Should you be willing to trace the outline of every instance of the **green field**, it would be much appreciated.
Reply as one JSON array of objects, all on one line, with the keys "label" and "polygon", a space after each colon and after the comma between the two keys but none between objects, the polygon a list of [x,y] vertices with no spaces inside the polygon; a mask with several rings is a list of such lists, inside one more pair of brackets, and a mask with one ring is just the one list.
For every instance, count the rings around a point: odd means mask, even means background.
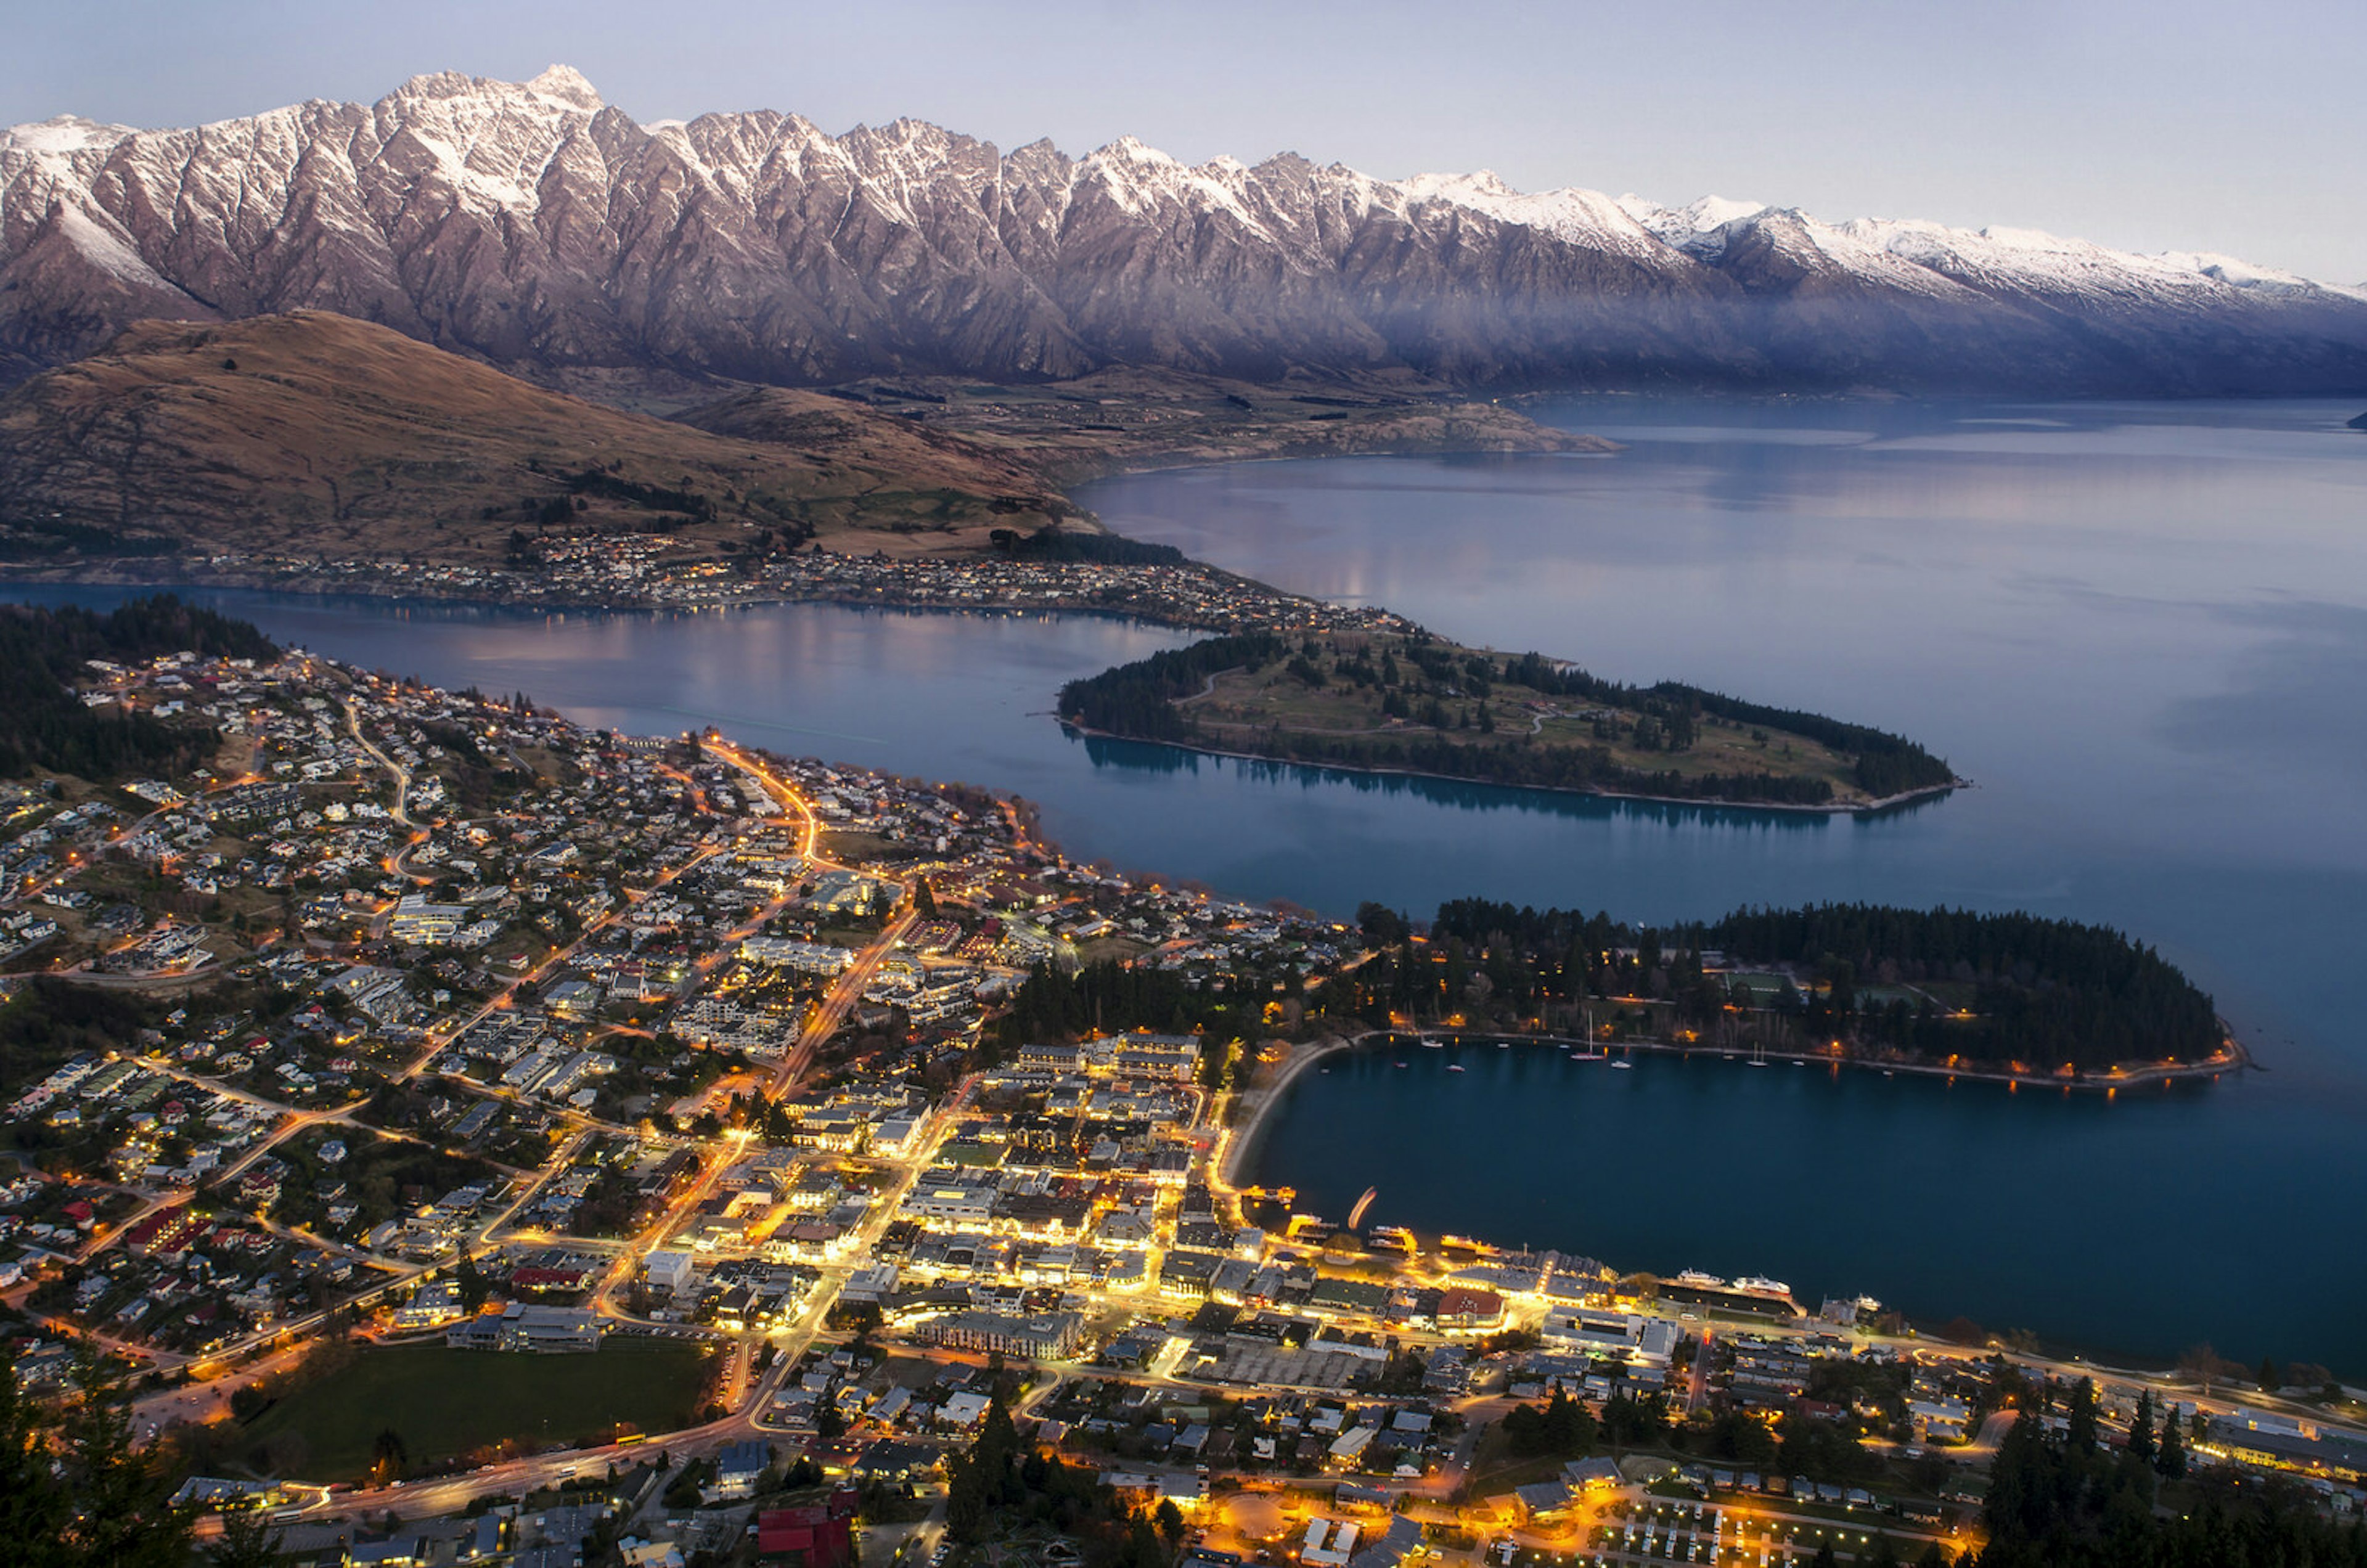
[{"label": "green field", "polygon": [[665,1432],[689,1424],[703,1379],[701,1348],[680,1341],[613,1340],[593,1354],[545,1356],[455,1349],[435,1345],[365,1350],[349,1365],[291,1393],[262,1415],[243,1434],[247,1446],[270,1455],[273,1467],[304,1479],[328,1481],[356,1478],[368,1469],[379,1433],[391,1428],[402,1439],[411,1470],[511,1441],[527,1450],[610,1437],[623,1421],[645,1432]]}]

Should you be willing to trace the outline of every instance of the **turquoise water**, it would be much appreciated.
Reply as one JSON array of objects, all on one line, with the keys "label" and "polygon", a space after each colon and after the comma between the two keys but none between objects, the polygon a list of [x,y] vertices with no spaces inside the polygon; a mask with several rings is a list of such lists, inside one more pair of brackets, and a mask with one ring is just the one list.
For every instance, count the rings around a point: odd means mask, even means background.
[{"label": "turquoise water", "polygon": [[2316,1359],[2367,1377],[2367,1255],[2354,1236],[2367,1171],[2367,1058],[2358,1024],[2366,904],[2367,442],[2328,404],[1973,407],[1602,401],[1545,412],[1629,444],[1617,458],[1343,459],[1179,471],[1099,483],[1080,497],[1115,525],[1291,588],[1386,603],[1460,640],[1564,655],[1627,680],[1670,676],[1899,728],[1945,754],[1979,787],[1873,820],[1607,802],[1419,781],[1372,781],[1065,737],[1045,714],[1059,682],[1182,639],[1110,619],[914,615],[805,606],[688,617],[523,615],[218,594],[280,637],[393,671],[534,694],[589,721],[654,732],[710,721],[778,748],[1018,790],[1072,854],[1334,911],[1375,897],[1417,912],[1467,893],[1661,919],[1826,897],[2018,908],[2114,923],[2161,947],[2210,988],[2271,1070],[2215,1088],[2103,1101],[1704,1061],[1646,1061],[1624,1074],[1515,1052],[1342,1066],[1303,1078],[1274,1119],[1257,1172],[1338,1215],[1377,1182],[1374,1219],[1592,1252],[1622,1267],[1762,1273],[2120,1353],[2167,1356],[2204,1338],[2234,1357]]}]

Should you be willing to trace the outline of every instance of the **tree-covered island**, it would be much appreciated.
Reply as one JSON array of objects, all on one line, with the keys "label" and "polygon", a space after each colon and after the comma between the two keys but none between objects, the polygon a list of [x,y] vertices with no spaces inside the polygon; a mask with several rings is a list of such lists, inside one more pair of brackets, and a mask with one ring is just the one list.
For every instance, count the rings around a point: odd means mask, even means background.
[{"label": "tree-covered island", "polygon": [[1347,769],[1421,773],[1506,785],[1648,797],[1822,809],[1858,809],[1950,789],[1961,783],[1946,761],[1897,735],[1805,712],[1777,708],[1671,682],[1639,687],[1609,681],[1535,652],[1512,655],[1460,647],[1413,628],[1402,634],[1346,629],[1296,636],[1253,632],[1212,638],[1068,683],[1057,706],[1061,721],[1082,730],[1207,750]]}]

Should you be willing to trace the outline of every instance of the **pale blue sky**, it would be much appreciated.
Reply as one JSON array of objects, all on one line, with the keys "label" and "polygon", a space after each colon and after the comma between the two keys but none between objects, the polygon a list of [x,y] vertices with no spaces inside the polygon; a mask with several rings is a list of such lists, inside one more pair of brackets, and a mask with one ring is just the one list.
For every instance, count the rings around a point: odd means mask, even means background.
[{"label": "pale blue sky", "polygon": [[832,131],[911,114],[1011,146],[1045,135],[1075,152],[1128,132],[1186,159],[1293,151],[1385,175],[1490,166],[1524,189],[1572,184],[1679,203],[1709,192],[1802,207],[1830,219],[1874,215],[2046,229],[2133,248],[2218,250],[2348,284],[2367,281],[2367,197],[2360,107],[2367,99],[2367,3],[2202,4],[2190,0],[1710,0],[1546,5],[1265,0],[1166,6],[1120,0],[999,4],[600,0],[354,5],[339,0],[88,0],[38,7],[12,0],[0,63],[0,124],[68,112],[149,126],[226,118],[312,96],[372,99],[411,74],[438,68],[520,79],[558,60],[584,71],[608,99],[643,120],[755,106],[799,111]]}]

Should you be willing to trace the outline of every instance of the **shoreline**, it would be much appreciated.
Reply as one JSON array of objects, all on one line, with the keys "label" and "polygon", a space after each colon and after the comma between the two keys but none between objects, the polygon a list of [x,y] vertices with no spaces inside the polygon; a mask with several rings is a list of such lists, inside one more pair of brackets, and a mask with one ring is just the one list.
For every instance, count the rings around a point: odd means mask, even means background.
[{"label": "shoreline", "polygon": [[[1243,1168],[1257,1146],[1274,1108],[1309,1066],[1326,1058],[1362,1048],[1376,1039],[1396,1036],[1442,1040],[1456,1046],[1509,1042],[1517,1044],[1582,1047],[1602,1051],[1606,1061],[1614,1051],[1644,1052],[1682,1057],[1708,1056],[1728,1061],[1748,1061],[1751,1052],[1653,1041],[1589,1042],[1560,1034],[1441,1028],[1406,1030],[1375,1028],[1295,1044],[1274,1080],[1242,1090],[1237,1120],[1228,1130],[1226,1152],[1216,1174],[1218,1183],[1229,1191],[1241,1190]],[[2230,1072],[2262,1071],[2247,1046],[2230,1034],[2221,1054],[2198,1063],[2155,1064],[2065,1078],[2056,1075],[1846,1056],[1800,1050],[1766,1050],[1763,1059],[1838,1068],[1879,1069],[1882,1073],[2004,1085],[2012,1093],[2023,1087],[2112,1096],[2124,1088],[2215,1080]]]},{"label": "shoreline", "polygon": [[[1795,1049],[1767,1049],[1761,1053],[1764,1060],[1882,1071],[1886,1075],[1907,1075],[2004,1085],[2013,1091],[2024,1087],[2109,1095],[2123,1088],[2214,1080],[2230,1072],[2262,1071],[2241,1043],[2229,1034],[2220,1053],[2201,1062],[2115,1066],[2101,1073],[2081,1073],[2067,1078],[2059,1074],[1904,1061]],[[1638,1040],[1595,1043],[1559,1034],[1457,1029],[1435,1029],[1414,1032],[1426,1038],[1437,1038],[1461,1045],[1473,1042],[1582,1046],[1600,1051],[1643,1051],[1682,1057],[1713,1056],[1724,1060],[1745,1060],[1753,1054],[1743,1049]]]},{"label": "shoreline", "polygon": [[1229,1192],[1239,1192],[1240,1168],[1255,1145],[1273,1106],[1309,1066],[1326,1057],[1354,1050],[1376,1036],[1389,1031],[1367,1030],[1353,1035],[1326,1037],[1320,1041],[1295,1043],[1277,1077],[1271,1084],[1256,1085],[1241,1092],[1238,1118],[1227,1131],[1226,1152],[1215,1173],[1216,1184]]},{"label": "shoreline", "polygon": [[1169,749],[1206,756],[1378,778],[1409,778],[1589,799],[1623,800],[1713,809],[1785,812],[1825,817],[1873,815],[1927,799],[1936,799],[1977,785],[1962,776],[1951,782],[1867,801],[1813,805],[1666,795],[1644,793],[1512,783],[1412,768],[1352,765],[1281,757],[1167,739],[1151,739],[1093,728],[1055,715],[1062,728],[1081,736]]},{"label": "shoreline", "polygon": [[[1002,615],[1083,615],[1173,630],[1225,635],[1240,627],[1218,619],[1162,613],[1160,606],[1036,600],[1021,597],[958,603],[912,593],[753,591],[696,604],[675,604],[638,596],[617,598],[509,596],[436,592],[430,585],[282,576],[244,570],[206,574],[25,572],[0,562],[0,592],[17,585],[119,588],[169,592],[202,589],[288,594],[327,601],[348,597],[409,606],[553,614],[692,615],[800,604],[908,612]],[[1880,798],[1818,805],[1713,798],[1512,783],[1419,769],[1313,761],[1171,740],[1148,739],[1079,725],[1053,711],[1054,720],[1073,735],[1159,747],[1200,755],[1366,777],[1416,779],[1582,799],[1625,801],[1717,810],[1784,812],[1811,818],[1873,816],[1977,786],[1966,777]],[[1338,605],[1274,589],[1221,568],[1195,563],[1185,568],[1321,610],[1338,611]]]},{"label": "shoreline", "polygon": [[16,563],[0,562],[0,591],[17,586],[117,588],[164,592],[206,590],[277,593],[324,600],[363,599],[406,606],[510,611],[526,613],[693,615],[797,604],[983,615],[1077,615],[1131,620],[1174,630],[1221,633],[1231,628],[1219,622],[1161,614],[1157,607],[1023,599],[955,603],[917,594],[890,595],[874,592],[753,591],[686,604],[629,594],[609,597],[436,592],[430,586],[378,580],[288,576],[251,571],[168,575],[161,573],[26,572],[16,570]]}]

